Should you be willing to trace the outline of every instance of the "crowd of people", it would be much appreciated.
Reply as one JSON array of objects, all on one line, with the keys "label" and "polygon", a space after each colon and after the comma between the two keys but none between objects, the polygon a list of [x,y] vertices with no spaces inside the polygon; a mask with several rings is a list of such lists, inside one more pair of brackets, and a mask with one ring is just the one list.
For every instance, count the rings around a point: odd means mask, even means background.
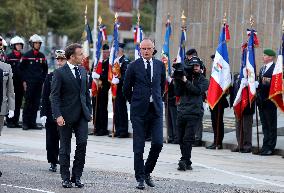
[{"label": "crowd of people", "polygon": [[[191,49],[186,52],[186,60],[181,63],[173,62],[173,73],[167,77],[164,63],[154,58],[155,48],[152,39],[145,38],[140,44],[141,57],[131,63],[124,53],[125,44],[120,43],[117,57],[119,62],[120,70],[119,76],[113,76],[110,82],[109,77],[109,63],[110,47],[105,43],[102,48],[102,63],[89,71],[82,66],[83,54],[82,46],[78,44],[72,44],[61,50],[55,50],[56,69],[48,74],[48,67],[45,55],[40,50],[43,40],[39,35],[35,34],[28,39],[31,49],[23,54],[22,50],[25,43],[18,35],[11,39],[10,44],[12,51],[8,54],[4,53],[8,43],[0,36],[0,90],[1,109],[0,114],[0,136],[5,120],[8,128],[20,127],[24,130],[43,129],[36,122],[38,109],[40,112],[40,119],[46,130],[46,142],[47,158],[51,172],[56,172],[59,163],[63,188],[71,188],[73,183],[80,188],[84,186],[81,180],[85,159],[88,134],[88,122],[93,121],[94,125],[94,134],[98,136],[108,135],[112,137],[124,138],[129,137],[128,128],[128,121],[127,100],[130,104],[130,118],[133,129],[133,144],[135,177],[138,183],[136,188],[145,189],[144,183],[151,187],[156,186],[151,176],[163,146],[163,101],[165,106],[167,127],[167,142],[180,145],[181,156],[177,169],[183,171],[192,170],[191,153],[193,147],[203,146],[202,140],[204,107],[206,107],[206,93],[208,89],[209,81],[206,77],[206,67],[195,49]],[[270,82],[275,65],[274,61],[276,54],[272,49],[265,49],[263,55],[264,64],[260,71],[257,83],[258,94],[255,102],[244,110],[242,119],[236,118],[236,135],[238,146],[231,151],[235,152],[248,153],[252,152],[252,125],[256,104],[258,108],[264,137],[260,155],[272,155],[276,145],[277,135],[277,108],[273,102],[268,99]],[[238,74],[235,74],[232,86],[220,99],[214,108],[210,109],[214,139],[207,149],[223,149],[224,127],[224,109],[231,107],[240,85]],[[112,85],[116,85],[117,91],[116,97],[113,103],[115,132],[109,135],[108,124],[108,103],[109,92]],[[72,131],[75,133],[76,141],[75,159],[70,173],[70,160]],[[145,141],[149,138],[151,142],[150,152],[145,164],[143,158]],[[20,114],[23,98],[25,99],[22,116],[23,121],[21,126],[19,122]],[[98,87],[96,94],[91,94],[93,81]],[[211,55],[212,61],[215,55]],[[230,97],[230,102],[226,99]]]}]

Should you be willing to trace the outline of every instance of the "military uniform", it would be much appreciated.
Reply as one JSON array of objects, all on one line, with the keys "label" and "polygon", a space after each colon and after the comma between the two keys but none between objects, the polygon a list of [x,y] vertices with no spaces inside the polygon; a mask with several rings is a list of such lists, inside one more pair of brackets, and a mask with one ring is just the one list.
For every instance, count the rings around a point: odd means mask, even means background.
[{"label": "military uniform", "polygon": [[20,64],[21,76],[23,81],[26,82],[27,87],[25,93],[25,103],[23,111],[23,130],[37,128],[36,121],[37,116],[37,112],[39,109],[41,95],[42,87],[44,81],[46,77],[48,71],[48,67],[45,56],[44,54],[36,50],[32,49],[24,54],[22,60]]},{"label": "military uniform", "polygon": [[15,117],[11,118],[6,117],[7,126],[10,127],[20,127],[19,124],[20,111],[22,104],[24,93],[23,83],[21,78],[20,71],[19,67],[22,55],[21,52],[14,50],[9,54],[7,55],[6,62],[7,63],[11,65],[13,74],[13,80],[15,96],[15,111],[14,116]]},{"label": "military uniform", "polygon": [[128,116],[126,99],[122,91],[125,74],[127,67],[130,62],[125,56],[126,55],[124,55],[120,57],[119,62],[121,66],[120,65],[120,69],[121,77],[119,78],[119,82],[117,85],[117,91],[115,101],[115,121],[115,128],[116,132],[115,135],[119,137],[128,137]]},{"label": "military uniform", "polygon": [[[95,109],[97,110],[96,115],[96,121],[95,125],[96,131],[96,135],[100,136],[103,135],[107,135],[108,133],[108,95],[110,87],[110,83],[108,80],[109,60],[110,59],[107,59],[103,61],[102,66],[102,74],[101,74],[99,79],[101,82],[101,87],[98,93],[97,97],[97,108],[93,104],[94,111]],[[96,100],[94,97],[93,102]],[[95,104],[96,104],[96,103],[92,103]]]},{"label": "military uniform", "polygon": [[[259,78],[259,83],[257,95],[257,104],[259,109],[259,113],[262,126],[263,136],[263,145],[261,151],[261,155],[272,155],[276,145],[277,137],[277,108],[275,104],[270,100],[268,99],[270,87],[270,81],[275,67],[275,63],[273,62],[269,62],[271,63],[266,64],[260,69]],[[271,56],[276,56],[275,52],[273,53],[268,52],[268,54],[264,49],[264,54]]]}]

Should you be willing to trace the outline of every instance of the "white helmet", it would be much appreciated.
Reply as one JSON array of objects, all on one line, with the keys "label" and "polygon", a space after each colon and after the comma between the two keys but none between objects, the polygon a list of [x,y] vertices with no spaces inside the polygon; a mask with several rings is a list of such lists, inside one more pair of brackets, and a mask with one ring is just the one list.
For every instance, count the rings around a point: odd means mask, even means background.
[{"label": "white helmet", "polygon": [[17,44],[21,44],[24,45],[25,44],[23,39],[18,36],[13,37],[10,41],[10,46]]},{"label": "white helmet", "polygon": [[31,36],[29,40],[30,43],[38,42],[42,43],[43,41],[41,37],[39,35],[35,34]]},{"label": "white helmet", "polygon": [[2,45],[6,47],[8,46],[7,42],[5,40],[1,35],[0,38],[2,41]]}]

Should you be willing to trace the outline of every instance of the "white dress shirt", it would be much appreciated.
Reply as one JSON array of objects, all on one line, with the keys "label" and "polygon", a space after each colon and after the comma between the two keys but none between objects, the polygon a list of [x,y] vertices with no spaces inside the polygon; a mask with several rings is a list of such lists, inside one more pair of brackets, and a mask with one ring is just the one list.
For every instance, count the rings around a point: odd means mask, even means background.
[{"label": "white dress shirt", "polygon": [[[74,77],[76,78],[75,71],[74,67],[75,69],[75,67],[79,67],[72,64],[67,61],[67,63]],[[81,77],[81,75],[79,70],[80,79]],[[78,68],[78,69],[79,69],[80,68]]]},{"label": "white dress shirt", "polygon": [[[152,58],[149,60],[148,61],[150,62],[151,70],[151,81],[152,83],[153,75],[153,62]],[[147,71],[147,60],[143,58],[144,66],[145,64],[145,68]],[[151,94],[150,98],[150,102],[153,102],[153,98]]]},{"label": "white dress shirt", "polygon": [[264,72],[263,73],[263,74],[270,68],[273,63],[274,62],[271,62],[265,65],[266,67]]}]

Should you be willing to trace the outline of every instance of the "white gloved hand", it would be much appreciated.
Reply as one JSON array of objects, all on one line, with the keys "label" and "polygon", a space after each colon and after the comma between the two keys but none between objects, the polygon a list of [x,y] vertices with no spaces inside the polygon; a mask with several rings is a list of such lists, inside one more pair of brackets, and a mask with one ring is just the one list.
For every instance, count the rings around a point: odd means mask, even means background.
[{"label": "white gloved hand", "polygon": [[172,79],[169,75],[167,78],[168,83],[171,83]]},{"label": "white gloved hand", "polygon": [[8,118],[10,118],[14,117],[14,111],[13,110],[9,110],[8,114]]},{"label": "white gloved hand", "polygon": [[112,84],[116,84],[115,85],[119,83],[119,79],[117,77],[113,77],[112,82]]},{"label": "white gloved hand", "polygon": [[241,82],[245,87],[248,86],[249,83],[248,83],[247,79],[244,79],[244,77],[241,81]]},{"label": "white gloved hand", "polygon": [[203,107],[205,112],[210,112],[209,106],[208,103],[203,102]]},{"label": "white gloved hand", "polygon": [[47,118],[46,116],[43,116],[39,119],[41,119],[41,122],[43,126],[45,126]]},{"label": "white gloved hand", "polygon": [[255,81],[255,88],[258,88],[259,84],[259,82],[257,81]]},{"label": "white gloved hand", "polygon": [[93,79],[97,79],[101,77],[100,76],[98,73],[94,72],[92,72],[92,77]]}]

